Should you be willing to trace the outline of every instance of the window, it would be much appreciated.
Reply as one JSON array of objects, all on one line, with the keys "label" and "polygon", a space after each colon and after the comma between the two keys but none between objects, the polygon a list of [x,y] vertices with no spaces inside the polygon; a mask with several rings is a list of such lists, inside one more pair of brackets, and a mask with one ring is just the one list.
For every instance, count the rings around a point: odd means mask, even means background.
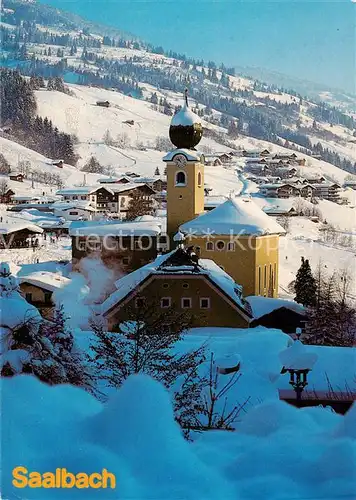
[{"label": "window", "polygon": [[120,207],[124,207],[125,205],[125,197],[121,197],[120,200]]},{"label": "window", "polygon": [[86,196],[83,196],[82,194],[81,199],[82,200],[86,200]]},{"label": "window", "polygon": [[72,199],[75,200],[79,199],[78,198],[78,196],[77,195],[73,195]]},{"label": "window", "polygon": [[25,298],[26,296],[26,301],[31,302],[32,302],[32,293],[26,293]]},{"label": "window", "polygon": [[192,307],[192,299],[187,297],[183,297],[181,300],[181,307],[184,309],[188,309]]},{"label": "window", "polygon": [[222,250],[225,248],[225,244],[224,241],[221,240],[217,242],[216,245],[217,249],[221,251]]},{"label": "window", "polygon": [[198,187],[201,187],[202,185],[202,176],[201,172],[198,172]]},{"label": "window", "polygon": [[145,299],[141,297],[137,297],[135,300],[135,308],[143,308],[145,304]]},{"label": "window", "polygon": [[78,212],[76,211],[71,211],[70,210],[69,215],[78,215]]},{"label": "window", "polygon": [[200,308],[203,309],[209,309],[210,307],[210,298],[200,298]]},{"label": "window", "polygon": [[167,283],[163,283],[162,288],[167,289],[169,288],[169,284]]},{"label": "window", "polygon": [[136,239],[134,243],[135,249],[142,249],[142,246],[141,241],[138,241]]},{"label": "window", "polygon": [[50,292],[45,292],[44,295],[44,300],[46,304],[53,302],[51,301],[52,293]]},{"label": "window", "polygon": [[258,270],[258,294],[261,295],[261,268],[259,265]]},{"label": "window", "polygon": [[265,265],[264,268],[264,289],[266,289],[267,285],[267,265]]},{"label": "window", "polygon": [[124,257],[122,260],[122,262],[124,265],[128,265],[129,263],[129,259],[128,257]]},{"label": "window", "polygon": [[161,300],[161,308],[167,308],[171,307],[171,297],[163,297]]},{"label": "window", "polygon": [[182,288],[187,289],[189,288],[189,284],[187,283],[183,283]]},{"label": "window", "polygon": [[186,184],[186,176],[185,172],[181,171],[180,171],[176,173],[176,186],[185,186]]},{"label": "window", "polygon": [[227,250],[230,251],[234,251],[235,249],[235,243],[233,242],[229,242],[227,246]]},{"label": "window", "polygon": [[208,251],[212,251],[214,250],[214,246],[213,242],[207,242],[206,245],[206,250]]}]

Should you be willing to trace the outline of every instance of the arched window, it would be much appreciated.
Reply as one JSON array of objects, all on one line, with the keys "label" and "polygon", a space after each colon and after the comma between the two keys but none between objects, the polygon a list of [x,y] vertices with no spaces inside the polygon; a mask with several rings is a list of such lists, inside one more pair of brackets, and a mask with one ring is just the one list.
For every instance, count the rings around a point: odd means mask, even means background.
[{"label": "arched window", "polygon": [[186,184],[186,176],[185,172],[181,171],[178,171],[176,174],[176,186],[185,186]]},{"label": "arched window", "polygon": [[225,244],[224,241],[221,240],[217,242],[216,245],[217,249],[219,250],[223,250],[225,248]]},{"label": "arched window", "polygon": [[201,172],[198,172],[198,187],[201,187],[202,185],[202,176]]},{"label": "arched window", "polygon": [[235,249],[235,243],[233,242],[229,242],[227,248],[228,251],[234,251]]},{"label": "arched window", "polygon": [[214,246],[213,242],[207,242],[206,245],[206,250],[210,251],[214,250]]}]

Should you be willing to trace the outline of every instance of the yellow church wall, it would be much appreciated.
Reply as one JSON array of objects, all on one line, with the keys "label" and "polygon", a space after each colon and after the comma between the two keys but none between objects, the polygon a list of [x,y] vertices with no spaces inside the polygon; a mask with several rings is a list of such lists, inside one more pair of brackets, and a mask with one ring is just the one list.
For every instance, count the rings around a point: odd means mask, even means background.
[{"label": "yellow church wall", "polygon": [[[271,296],[277,297],[278,285],[278,244],[279,238],[277,235],[273,235],[258,237],[241,237],[237,238],[226,235],[224,236],[214,235],[209,237],[193,236],[189,237],[186,242],[187,245],[193,245],[199,249],[199,256],[202,258],[210,259],[220,266],[239,284],[243,286],[243,293],[245,296],[252,295],[264,295],[268,296],[270,280],[270,276],[275,273],[275,278],[273,278],[273,291],[271,291]],[[224,246],[220,251],[218,248],[219,242],[223,242]],[[266,273],[266,288],[264,285],[265,271]],[[213,250],[208,249],[213,244]]]}]

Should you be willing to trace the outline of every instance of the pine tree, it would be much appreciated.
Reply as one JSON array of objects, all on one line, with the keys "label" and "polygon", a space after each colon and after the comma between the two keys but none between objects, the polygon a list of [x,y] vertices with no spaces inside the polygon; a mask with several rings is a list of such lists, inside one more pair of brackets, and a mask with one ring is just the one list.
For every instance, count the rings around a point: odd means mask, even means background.
[{"label": "pine tree", "polygon": [[113,145],[113,141],[114,142],[109,130],[107,129],[104,134],[103,136],[103,140],[106,145]]},{"label": "pine tree", "polygon": [[10,172],[11,168],[9,163],[6,159],[2,153],[0,153],[0,174],[7,174]]},{"label": "pine tree", "polygon": [[316,298],[316,285],[314,276],[313,276],[309,262],[309,260],[302,257],[301,260],[301,265],[299,269],[296,277],[295,286],[295,293],[296,291],[295,301],[304,305],[305,306],[311,306],[315,304]]},{"label": "pine tree", "polygon": [[[69,383],[80,386],[93,393],[91,375],[85,370],[82,356],[74,347],[73,337],[65,323],[66,319],[62,307],[57,308],[52,322],[43,319],[35,307],[27,303],[20,293],[18,282],[11,274],[7,263],[1,263],[0,268],[0,302],[2,313],[1,333],[2,337],[2,351],[1,376],[10,377],[20,373],[30,373],[49,384]],[[13,310],[17,310],[14,318]]]},{"label": "pine tree", "polygon": [[143,196],[139,191],[134,191],[134,192],[130,199],[126,216],[126,220],[134,220],[138,217],[144,215],[153,215],[153,200],[147,196]]},{"label": "pine tree", "polygon": [[87,163],[86,163],[82,169],[82,171],[90,173],[102,173],[104,172],[104,168],[94,156],[91,156],[91,157]]},{"label": "pine tree", "polygon": [[160,175],[159,167],[156,167],[155,172],[156,173],[153,175],[158,176]]}]

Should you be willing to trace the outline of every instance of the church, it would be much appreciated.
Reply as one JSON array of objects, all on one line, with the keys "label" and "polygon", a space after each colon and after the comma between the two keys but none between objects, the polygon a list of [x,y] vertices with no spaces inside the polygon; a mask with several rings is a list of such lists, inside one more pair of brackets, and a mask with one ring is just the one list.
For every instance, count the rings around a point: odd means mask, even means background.
[{"label": "church", "polygon": [[202,125],[199,118],[189,108],[186,94],[185,103],[181,110],[173,117],[170,128],[170,138],[176,148],[168,153],[163,159],[167,166],[167,233],[170,248],[145,265],[122,277],[115,284],[116,290],[107,298],[98,311],[105,319],[110,331],[118,331],[121,322],[151,310],[158,319],[162,314],[168,324],[175,314],[191,315],[194,327],[211,326],[237,328],[248,328],[253,320],[252,310],[245,296],[278,297],[278,262],[279,238],[285,231],[274,219],[266,214],[249,198],[240,197],[230,198],[210,211],[204,212],[204,157],[195,149],[202,137]]},{"label": "church", "polygon": [[249,198],[238,197],[229,199],[211,211],[204,213],[204,156],[195,149],[204,134],[200,118],[190,110],[186,90],[184,106],[172,119],[169,132],[170,140],[177,148],[168,153],[163,159],[167,166],[167,232],[173,248],[173,236],[179,231],[185,235],[187,244],[194,246],[196,252],[199,257],[212,260],[243,287],[244,295],[258,295],[268,297],[278,297],[279,237],[286,232],[274,219],[266,214]]}]

